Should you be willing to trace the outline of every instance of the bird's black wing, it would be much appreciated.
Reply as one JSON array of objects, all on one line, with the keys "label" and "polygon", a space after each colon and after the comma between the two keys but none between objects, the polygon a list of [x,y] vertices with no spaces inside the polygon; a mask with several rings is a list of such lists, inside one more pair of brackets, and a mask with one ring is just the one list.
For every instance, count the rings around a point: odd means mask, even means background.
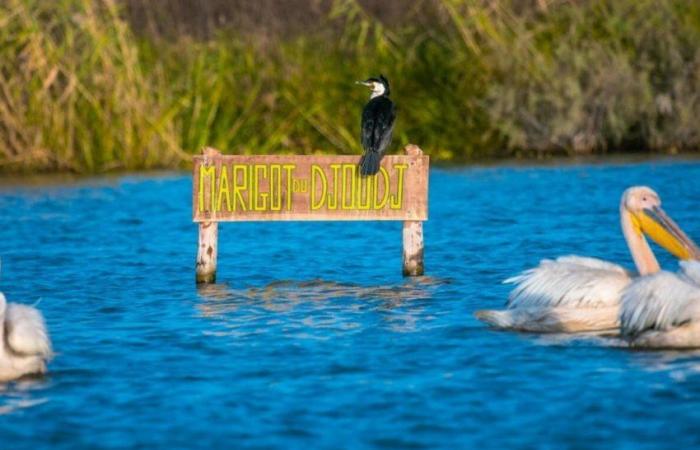
[{"label": "bird's black wing", "polygon": [[[392,113],[391,120],[388,124],[388,126],[383,127],[379,130],[377,151],[383,155],[391,143],[392,140],[395,117],[395,113]],[[392,109],[393,111],[393,104]]]},{"label": "bird's black wing", "polygon": [[378,97],[372,100],[364,107],[362,118],[362,144],[365,151],[370,151],[379,153],[383,153],[391,142],[392,133],[396,114],[393,102],[385,97]]},{"label": "bird's black wing", "polygon": [[361,141],[363,148],[366,152],[373,148],[374,132],[376,121],[376,116],[373,110],[373,100],[371,100],[364,108],[362,113],[361,130]]}]

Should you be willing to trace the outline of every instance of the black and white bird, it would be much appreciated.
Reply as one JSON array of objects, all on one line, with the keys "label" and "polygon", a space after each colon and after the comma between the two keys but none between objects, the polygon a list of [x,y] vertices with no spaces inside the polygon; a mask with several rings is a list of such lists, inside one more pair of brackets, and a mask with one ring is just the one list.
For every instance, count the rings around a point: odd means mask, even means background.
[{"label": "black and white bird", "polygon": [[382,74],[377,78],[370,78],[364,81],[358,81],[357,83],[370,87],[372,91],[370,99],[362,111],[361,132],[361,141],[364,149],[364,153],[360,161],[360,174],[364,176],[376,174],[379,170],[381,160],[391,142],[393,129],[396,115],[394,103],[389,98],[390,90],[388,80]]}]

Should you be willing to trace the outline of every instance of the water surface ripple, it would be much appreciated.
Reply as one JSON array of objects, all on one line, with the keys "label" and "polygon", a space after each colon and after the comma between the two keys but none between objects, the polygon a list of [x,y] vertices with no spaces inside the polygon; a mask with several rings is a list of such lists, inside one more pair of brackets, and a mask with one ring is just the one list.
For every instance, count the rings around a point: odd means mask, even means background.
[{"label": "water surface ripple", "polygon": [[[425,228],[427,277],[413,280],[401,278],[401,223],[259,223],[223,224],[220,229],[219,284],[197,290],[192,279],[197,230],[191,222],[191,182],[189,176],[132,176],[82,181],[76,184],[0,187],[0,288],[12,302],[38,303],[47,319],[57,354],[47,377],[0,386],[0,447],[12,449],[63,448],[441,448],[468,447],[511,448],[618,448],[687,447],[700,444],[700,355],[686,352],[631,352],[610,339],[528,335],[489,330],[472,317],[476,309],[503,305],[509,288],[500,281],[548,257],[572,253],[605,258],[630,267],[631,262],[618,226],[618,199],[625,186],[648,183],[662,194],[665,208],[689,234],[700,240],[700,163],[659,161],[621,165],[583,165],[553,168],[507,167],[435,170],[431,173],[430,219]],[[675,270],[676,264],[666,253],[659,253],[662,265]]]}]

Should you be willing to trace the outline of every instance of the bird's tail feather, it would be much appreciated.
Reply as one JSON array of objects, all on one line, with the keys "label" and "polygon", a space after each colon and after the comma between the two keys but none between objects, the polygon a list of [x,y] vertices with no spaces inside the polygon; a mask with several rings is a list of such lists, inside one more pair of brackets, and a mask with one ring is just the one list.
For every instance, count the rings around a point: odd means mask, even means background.
[{"label": "bird's tail feather", "polygon": [[381,157],[377,152],[367,151],[362,157],[360,161],[360,173],[362,176],[373,175],[379,171]]},{"label": "bird's tail feather", "polygon": [[493,310],[480,310],[475,312],[475,317],[484,322],[492,326],[500,328],[509,328],[514,326],[515,324],[512,316],[508,310],[501,311]]}]

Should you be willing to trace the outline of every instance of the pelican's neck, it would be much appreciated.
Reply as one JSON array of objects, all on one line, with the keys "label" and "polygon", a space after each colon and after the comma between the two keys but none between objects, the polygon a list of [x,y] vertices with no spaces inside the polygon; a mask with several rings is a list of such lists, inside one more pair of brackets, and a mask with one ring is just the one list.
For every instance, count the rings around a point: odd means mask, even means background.
[{"label": "pelican's neck", "polygon": [[646,239],[639,228],[633,224],[631,213],[622,204],[620,210],[622,230],[629,248],[630,252],[640,275],[646,275],[655,273],[660,270],[659,264]]}]

